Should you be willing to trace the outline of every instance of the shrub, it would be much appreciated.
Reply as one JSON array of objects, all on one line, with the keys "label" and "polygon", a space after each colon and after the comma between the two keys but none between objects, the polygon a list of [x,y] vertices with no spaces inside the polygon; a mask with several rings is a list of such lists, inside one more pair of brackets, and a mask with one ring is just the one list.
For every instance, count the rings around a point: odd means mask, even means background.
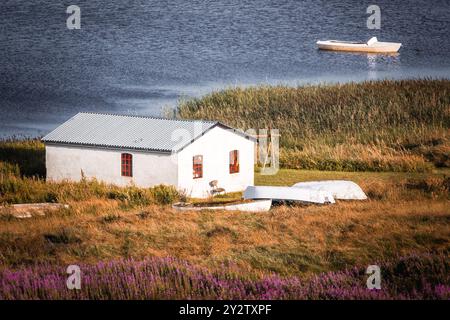
[{"label": "shrub", "polygon": [[77,236],[75,231],[70,228],[63,228],[53,233],[44,234],[44,238],[48,241],[54,244],[64,244],[79,243],[81,242],[81,238]]},{"label": "shrub", "polygon": [[410,189],[416,189],[424,192],[430,194],[449,194],[450,190],[450,177],[445,176],[441,177],[428,177],[424,179],[409,179],[406,186]]},{"label": "shrub", "polygon": [[10,175],[15,176],[20,176],[20,170],[18,165],[16,164],[9,163],[0,161],[0,177],[5,177]]},{"label": "shrub", "polygon": [[170,204],[179,198],[179,194],[175,188],[171,186],[160,185],[153,188],[139,188],[135,186],[121,187],[106,184],[95,180],[83,180],[79,182],[71,182],[65,181],[57,183],[47,182],[39,178],[28,178],[9,175],[7,176],[0,176],[0,203],[24,203],[47,202],[81,201],[95,198],[117,200],[127,207],[141,206],[145,206],[153,203],[158,204]]},{"label": "shrub", "polygon": [[127,188],[128,198],[128,204],[132,206],[143,205],[147,205],[152,203],[152,192],[147,189],[138,188],[138,187],[133,186]]},{"label": "shrub", "polygon": [[128,200],[128,196],[127,193],[122,190],[112,190],[107,192],[106,197],[109,199],[123,201]]},{"label": "shrub", "polygon": [[151,189],[152,196],[156,204],[160,204],[165,205],[170,204],[178,200],[179,196],[179,194],[177,190],[173,186],[161,185],[157,185]]},{"label": "shrub", "polygon": [[148,219],[146,218],[150,217],[151,213],[148,211],[142,211],[138,213],[137,216],[141,219]]},{"label": "shrub", "polygon": [[115,213],[110,213],[103,217],[102,216],[102,221],[106,223],[110,223],[118,221],[122,218],[121,217],[119,214]]}]

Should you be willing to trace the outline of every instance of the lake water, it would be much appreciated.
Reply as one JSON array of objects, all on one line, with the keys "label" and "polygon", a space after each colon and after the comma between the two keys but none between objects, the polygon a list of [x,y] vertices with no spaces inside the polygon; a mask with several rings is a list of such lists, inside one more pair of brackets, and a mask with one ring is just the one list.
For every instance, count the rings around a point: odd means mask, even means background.
[{"label": "lake water", "polygon": [[[257,0],[184,1],[180,0],[163,1],[73,0],[69,1],[33,0],[2,0],[0,4],[0,136],[43,134],[79,111],[88,111],[154,115],[161,115],[161,108],[175,106],[178,99],[199,96],[225,87],[261,84],[283,84],[294,85],[308,83],[357,81],[368,79],[426,77],[450,78],[450,0],[381,1],[323,0],[298,1],[290,0],[279,1]],[[326,52],[317,51],[315,42],[320,39],[366,40],[375,35],[381,41],[403,42],[398,56],[380,56]],[[76,3],[81,9],[81,30],[67,30],[66,25],[66,7]],[[381,30],[369,30],[366,26],[367,16],[366,9],[372,3],[381,7]]]}]

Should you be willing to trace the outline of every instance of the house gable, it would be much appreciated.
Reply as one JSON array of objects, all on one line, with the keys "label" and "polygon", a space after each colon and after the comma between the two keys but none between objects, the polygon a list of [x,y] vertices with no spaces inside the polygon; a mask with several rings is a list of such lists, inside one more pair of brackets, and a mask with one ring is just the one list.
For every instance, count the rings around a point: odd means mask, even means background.
[{"label": "house gable", "polygon": [[[205,194],[211,189],[210,183],[214,180],[218,180],[218,186],[224,188],[226,192],[230,192],[243,190],[247,185],[253,185],[254,173],[254,140],[250,139],[243,135],[237,134],[232,130],[217,125],[206,134],[189,145],[177,154],[178,164],[178,186],[181,190],[185,190],[187,194],[196,197],[204,197],[209,195]],[[239,172],[230,172],[230,152],[238,150],[239,158]],[[203,165],[201,178],[194,178],[194,157],[202,156]]]}]

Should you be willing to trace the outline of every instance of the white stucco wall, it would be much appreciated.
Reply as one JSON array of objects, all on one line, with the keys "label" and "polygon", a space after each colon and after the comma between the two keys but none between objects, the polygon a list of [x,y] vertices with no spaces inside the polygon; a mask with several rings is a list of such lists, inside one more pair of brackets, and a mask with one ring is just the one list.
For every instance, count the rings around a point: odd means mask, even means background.
[{"label": "white stucco wall", "polygon": [[[81,179],[82,170],[86,178],[95,178],[98,180],[122,186],[133,184],[143,187],[148,187],[159,184],[177,185],[177,177],[178,171],[176,161],[174,163],[169,154],[149,153],[130,151],[126,151],[57,145],[46,145],[46,158],[47,180],[54,181],[60,181],[64,180],[77,181]],[[121,176],[121,155],[124,151],[133,155],[133,177],[127,177]]]},{"label": "white stucco wall", "polygon": [[[218,186],[224,188],[227,192],[242,191],[248,186],[254,184],[254,142],[242,136],[220,127],[215,127],[178,153],[178,189],[183,190],[191,197],[207,197],[211,189],[209,182],[213,180],[218,180]],[[229,174],[229,152],[233,150],[239,150],[239,156],[240,168],[239,173]],[[193,179],[193,166],[192,162],[195,155],[203,155],[203,178]]]},{"label": "white stucco wall", "polygon": [[[135,151],[127,151],[86,147],[46,144],[46,155],[47,180],[52,181],[80,181],[83,172],[86,178],[96,178],[97,180],[122,186],[133,184],[142,187],[149,187],[159,184],[173,185],[192,197],[209,197],[211,189],[209,182],[213,180],[218,180],[218,186],[224,188],[227,192],[242,191],[248,186],[254,184],[254,141],[220,127],[213,128],[177,154],[154,153]],[[133,155],[133,177],[121,177],[121,155],[125,152]],[[229,174],[229,154],[230,150],[239,150],[239,157],[240,169],[238,173]],[[203,178],[193,179],[193,165],[192,161],[194,155],[203,155]]]}]

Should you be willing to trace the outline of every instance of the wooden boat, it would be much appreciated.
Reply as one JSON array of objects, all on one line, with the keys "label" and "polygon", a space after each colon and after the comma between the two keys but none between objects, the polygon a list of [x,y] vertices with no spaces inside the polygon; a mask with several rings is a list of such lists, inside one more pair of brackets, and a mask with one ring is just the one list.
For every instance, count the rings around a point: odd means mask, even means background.
[{"label": "wooden boat", "polygon": [[272,200],[267,199],[265,200],[245,201],[217,204],[216,205],[209,203],[194,204],[190,203],[176,203],[172,205],[173,208],[178,210],[185,211],[215,210],[241,211],[252,212],[265,212],[270,210],[272,204]]},{"label": "wooden boat", "polygon": [[244,199],[266,199],[288,201],[296,201],[308,203],[315,203],[319,204],[336,203],[331,193],[324,191],[319,191],[311,189],[299,188],[294,187],[262,186],[248,186],[244,192]]},{"label": "wooden boat", "polygon": [[366,195],[359,185],[351,181],[341,180],[324,180],[322,181],[318,181],[300,182],[293,185],[292,187],[314,190],[319,191],[330,192],[335,199],[344,200],[366,200],[367,196]]},{"label": "wooden boat", "polygon": [[380,53],[397,53],[401,46],[401,43],[387,42],[379,42],[375,36],[365,43],[361,42],[344,41],[334,40],[317,41],[318,48],[322,50],[342,51],[351,52],[357,52]]}]

